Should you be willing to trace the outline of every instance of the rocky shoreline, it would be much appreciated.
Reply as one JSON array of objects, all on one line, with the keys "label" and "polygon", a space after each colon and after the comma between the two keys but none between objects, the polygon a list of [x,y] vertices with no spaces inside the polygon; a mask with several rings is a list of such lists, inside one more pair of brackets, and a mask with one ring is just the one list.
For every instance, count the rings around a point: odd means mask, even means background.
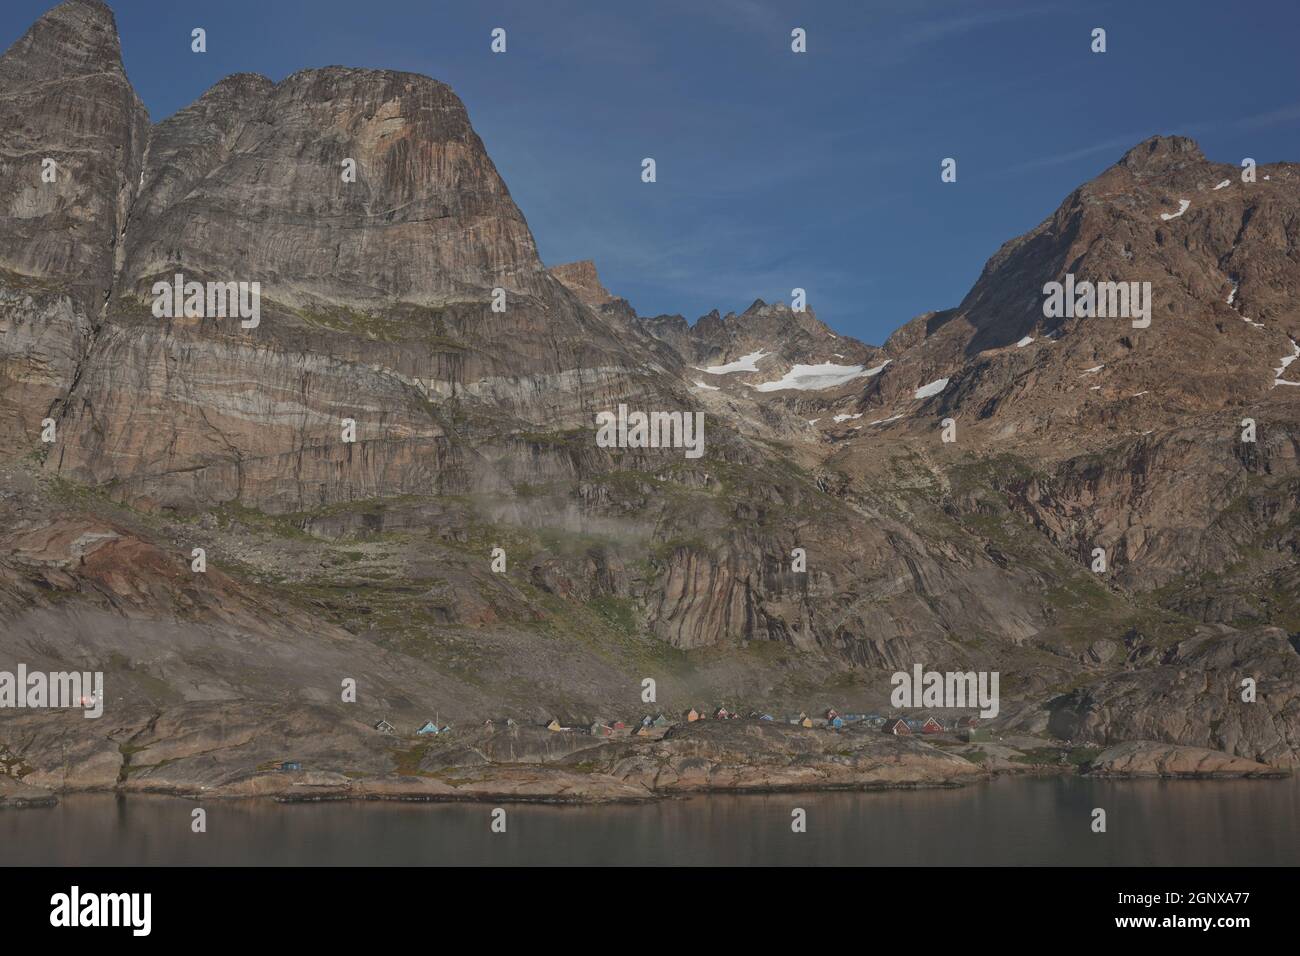
[{"label": "rocky shoreline", "polygon": [[72,779],[59,786],[43,786],[0,776],[0,808],[54,806],[60,793],[85,792],[166,795],[196,799],[264,798],[283,803],[350,801],[538,803],[579,805],[645,802],[704,794],[719,794],[955,788],[1003,775],[1058,774],[1124,779],[1259,779],[1289,777],[1288,771],[1216,751],[1154,742],[1128,742],[1097,751],[1030,737],[1009,737],[996,742],[922,741],[859,729],[835,732],[754,721],[709,721],[672,727],[659,738],[603,739],[520,726],[467,732],[460,740],[417,741],[410,751],[389,751],[399,757],[397,768],[342,772],[300,764],[289,770],[246,763],[261,755],[255,750],[225,764],[214,775],[211,750],[188,772],[177,766],[187,761],[175,758],[103,783]]}]

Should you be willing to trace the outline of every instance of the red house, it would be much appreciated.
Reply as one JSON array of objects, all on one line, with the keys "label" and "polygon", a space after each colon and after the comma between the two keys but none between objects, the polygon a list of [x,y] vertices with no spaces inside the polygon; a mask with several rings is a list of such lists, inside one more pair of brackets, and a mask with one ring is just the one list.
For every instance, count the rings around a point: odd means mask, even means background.
[{"label": "red house", "polygon": [[923,734],[932,734],[943,733],[945,729],[942,724],[937,719],[932,716],[928,716],[923,723],[921,729]]},{"label": "red house", "polygon": [[882,730],[886,733],[897,735],[911,735],[912,731],[904,720],[899,718],[887,720]]}]

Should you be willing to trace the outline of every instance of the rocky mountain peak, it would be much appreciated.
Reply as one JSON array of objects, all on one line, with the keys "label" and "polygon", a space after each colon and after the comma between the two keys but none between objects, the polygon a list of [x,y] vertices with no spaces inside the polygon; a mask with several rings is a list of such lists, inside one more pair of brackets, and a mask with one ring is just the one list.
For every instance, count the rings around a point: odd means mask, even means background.
[{"label": "rocky mountain peak", "polygon": [[0,267],[20,274],[65,280],[69,289],[101,304],[112,283],[122,234],[148,136],[148,115],[126,77],[115,21],[111,10],[99,0],[69,0],[42,16],[0,59],[0,125],[5,131],[6,175],[0,179]]},{"label": "rocky mountain peak", "polygon": [[333,66],[301,71],[278,83],[250,73],[229,77],[154,129],[143,191],[134,213],[125,275],[137,294],[175,267],[209,275],[237,274],[255,262],[267,296],[288,306],[367,307],[388,299],[434,305],[474,298],[495,287],[538,294],[543,277],[532,234],[472,126],[463,103],[447,85],[416,73]]},{"label": "rocky mountain peak", "polygon": [[1189,165],[1204,163],[1206,159],[1198,144],[1190,138],[1179,136],[1153,136],[1129,150],[1117,164],[1140,176],[1162,174]]},{"label": "rocky mountain peak", "polygon": [[554,266],[549,269],[550,273],[579,297],[584,303],[595,308],[613,302],[616,298],[601,283],[594,262],[589,259]]},{"label": "rocky mountain peak", "polygon": [[40,18],[0,59],[0,75],[13,75],[14,71],[21,70],[29,75],[39,75],[47,82],[53,79],[107,71],[124,75],[120,42],[113,12],[102,0],[67,0]]}]

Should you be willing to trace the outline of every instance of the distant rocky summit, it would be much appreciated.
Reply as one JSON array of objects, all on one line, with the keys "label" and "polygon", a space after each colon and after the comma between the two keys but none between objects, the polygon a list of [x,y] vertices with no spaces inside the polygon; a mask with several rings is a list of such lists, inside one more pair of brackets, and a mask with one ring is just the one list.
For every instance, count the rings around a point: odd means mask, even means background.
[{"label": "distant rocky summit", "polygon": [[[45,14],[0,60],[0,669],[103,672],[104,717],[28,707],[0,719],[1,802],[78,789],[324,798],[642,799],[697,790],[952,785],[1023,767],[1159,776],[1256,775],[1300,762],[1300,165],[1215,163],[1182,136],[1153,136],[1066,197],[1037,227],[997,249],[962,302],[911,319],[879,346],[837,334],[795,299],[702,316],[645,316],[602,282],[591,260],[545,267],[526,221],[451,88],[416,74],[328,66],[275,81],[247,73],[226,78],[189,107],[154,125],[128,82],[111,9],[99,0],[68,0]],[[963,741],[789,724],[787,715],[836,709],[890,714],[891,673],[914,668],[1001,674],[1000,712]],[[706,443],[698,460],[672,447],[596,444],[596,415],[617,409],[704,414]],[[178,276],[202,289],[257,283],[262,318],[254,329],[206,307],[159,318],[153,288]],[[607,740],[540,729],[560,714],[582,727],[651,710],[673,718],[657,737]],[[704,704],[746,713],[742,721],[685,723],[679,715]],[[450,735],[417,734],[430,720]]]}]

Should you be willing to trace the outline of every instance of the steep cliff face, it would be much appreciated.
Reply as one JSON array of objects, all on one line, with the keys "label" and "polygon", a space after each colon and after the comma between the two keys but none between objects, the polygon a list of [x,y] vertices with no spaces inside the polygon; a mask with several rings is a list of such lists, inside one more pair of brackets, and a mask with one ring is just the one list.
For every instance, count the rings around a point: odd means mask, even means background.
[{"label": "steep cliff face", "polygon": [[134,197],[148,134],[148,116],[126,77],[114,19],[108,7],[97,0],[78,0],[60,5],[42,18],[0,58],[0,125],[5,131],[5,150],[0,162],[0,268],[23,276],[60,281],[98,307],[110,289],[126,213]]},{"label": "steep cliff face", "polygon": [[[491,490],[509,483],[476,446],[502,432],[589,426],[596,409],[653,396],[657,405],[674,402],[671,379],[541,267],[531,234],[451,89],[426,77],[392,72],[330,68],[299,73],[278,84],[258,76],[233,76],[149,132],[145,165],[133,160],[128,219],[90,208],[87,218],[115,230],[121,262],[104,262],[104,279],[117,285],[92,333],[84,316],[76,312],[59,331],[15,309],[14,372],[37,390],[14,401],[26,408],[21,433],[34,439],[33,425],[58,401],[60,441],[46,460],[52,472],[92,484],[113,483],[122,497],[143,505],[185,508],[236,500],[272,510],[293,510],[379,495]],[[189,282],[260,284],[260,322],[245,329],[237,318],[158,318],[150,313],[153,284],[180,274]],[[345,418],[356,422],[356,444],[342,441]],[[75,3],[53,18],[81,16]]]},{"label": "steep cliff face", "polygon": [[295,309],[329,305],[363,308],[376,303],[410,302],[428,306],[485,299],[484,291],[499,287],[518,293],[541,291],[541,266],[530,231],[472,127],[462,103],[448,87],[424,76],[385,71],[332,68],[300,72],[277,84],[261,76],[239,75],[222,81],[191,106],[156,126],[140,196],[132,212],[126,268],[130,290],[144,298],[153,280],[183,268],[197,277],[261,281],[266,298]]},{"label": "steep cliff face", "polygon": [[108,7],[97,0],[77,0],[50,10],[0,58],[0,129],[4,129],[4,149],[0,153],[0,279],[4,279],[4,304],[0,311],[0,438],[7,442],[36,442],[42,423],[70,389],[89,343],[95,315],[108,297],[123,250],[122,234],[140,175],[148,133],[148,116],[125,75],[114,19]]}]

